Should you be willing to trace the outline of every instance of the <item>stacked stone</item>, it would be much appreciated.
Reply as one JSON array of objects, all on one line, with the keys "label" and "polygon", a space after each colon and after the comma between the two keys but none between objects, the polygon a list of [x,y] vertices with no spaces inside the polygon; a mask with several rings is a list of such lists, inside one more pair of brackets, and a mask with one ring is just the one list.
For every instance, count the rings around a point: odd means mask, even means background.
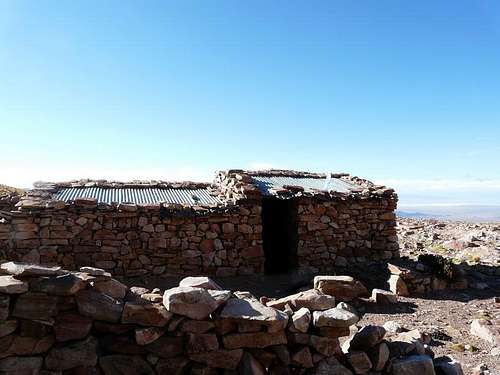
[{"label": "stacked stone", "polygon": [[341,349],[338,337],[347,336],[359,318],[348,305],[342,302],[335,307],[335,297],[325,294],[321,290],[339,294],[342,299],[355,298],[366,291],[358,282],[347,278],[324,277],[315,280],[316,288],[277,300],[258,300],[249,293],[224,290],[207,277],[187,277],[178,286],[164,291],[124,286],[103,269],[87,267],[77,272],[64,271],[59,267],[45,267],[23,263],[7,262],[0,266],[0,324],[0,373],[5,375],[32,374],[166,374],[317,374],[375,374],[379,373],[433,375],[433,363],[418,333],[412,331],[399,335],[389,342],[383,341],[385,330],[381,327],[364,327],[347,340]]},{"label": "stacked stone", "polygon": [[20,195],[16,192],[4,192],[0,191],[0,211],[10,211],[14,209],[16,204],[20,201]]},{"label": "stacked stone", "polygon": [[320,202],[312,198],[301,198],[298,202],[298,263],[304,266],[312,266],[324,272],[332,271],[337,267],[345,267],[354,262],[364,263],[369,260],[380,261],[396,258],[399,256],[396,228],[396,219],[394,211],[396,203],[395,199],[369,198],[365,199],[331,200]]},{"label": "stacked stone", "polygon": [[12,212],[0,221],[0,250],[4,248],[0,259],[41,263],[47,265],[59,265],[74,270],[81,266],[93,266],[105,269],[117,275],[132,276],[151,274],[164,276],[201,274],[225,276],[262,273],[264,261],[262,246],[261,206],[255,205],[241,205],[229,208],[219,207],[206,212],[187,208],[156,205],[142,206],[122,204],[110,207],[98,205],[95,200],[78,199],[72,203],[39,210],[24,210]]},{"label": "stacked stone", "polygon": [[[439,274],[423,263],[419,263],[405,262],[403,258],[399,265],[388,263],[387,266],[390,276],[388,281],[390,290],[395,294],[404,296],[424,294],[445,289],[451,289],[462,290],[467,288],[468,282],[465,276],[465,272],[457,265],[452,265],[458,269],[454,278],[446,278]],[[430,255],[434,258],[439,259],[446,259],[440,256]]]}]

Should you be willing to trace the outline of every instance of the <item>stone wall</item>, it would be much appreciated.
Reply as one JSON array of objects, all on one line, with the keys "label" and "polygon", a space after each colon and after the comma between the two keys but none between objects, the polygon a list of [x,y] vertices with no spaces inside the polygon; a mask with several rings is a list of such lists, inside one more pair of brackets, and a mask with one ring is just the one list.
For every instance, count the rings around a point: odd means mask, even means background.
[{"label": "stone wall", "polygon": [[200,274],[224,276],[262,273],[264,260],[262,251],[260,206],[245,204],[224,209],[216,209],[199,213],[187,208],[178,208],[170,210],[160,206],[144,207],[122,205],[118,207],[103,209],[88,202],[77,202],[71,205],[63,205],[58,208],[45,208],[37,210],[12,212],[0,221],[0,260],[20,260],[49,265],[60,265],[69,269],[76,269],[81,266],[94,266],[111,271],[116,275],[135,276],[150,274],[167,276],[172,275],[193,275]]},{"label": "stone wall", "polygon": [[[367,325],[358,330],[355,325],[360,319],[353,307],[343,302],[336,306],[336,295],[342,300],[350,300],[367,291],[358,281],[344,276],[315,278],[314,288],[278,300],[264,299],[259,300],[249,293],[225,290],[207,277],[189,277],[182,280],[179,286],[164,291],[125,286],[103,270],[86,267],[77,272],[69,272],[57,267],[45,267],[21,263],[8,262],[0,265],[0,373],[4,375],[94,374],[165,375],[198,374],[202,375],[271,374],[386,374],[391,375],[410,374],[435,375],[434,367],[449,365],[432,360],[433,352],[424,346],[423,336],[417,329],[386,339],[384,327]],[[340,347],[338,337],[351,335]]]},{"label": "stone wall", "polygon": [[396,203],[394,199],[373,198],[369,199],[336,200],[320,201],[314,198],[301,198],[298,205],[298,262],[300,266],[312,266],[322,271],[333,271],[334,267],[345,267],[354,262],[362,263],[371,260],[386,260],[399,257],[396,227],[396,218],[394,212]]}]

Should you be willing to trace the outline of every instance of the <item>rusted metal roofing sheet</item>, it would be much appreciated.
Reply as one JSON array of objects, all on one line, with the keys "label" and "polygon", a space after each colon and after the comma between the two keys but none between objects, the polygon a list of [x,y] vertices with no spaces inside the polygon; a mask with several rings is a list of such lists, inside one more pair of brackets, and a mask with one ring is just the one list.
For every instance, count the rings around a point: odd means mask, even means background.
[{"label": "rusted metal roofing sheet", "polygon": [[128,203],[143,204],[166,203],[171,203],[193,205],[197,204],[210,205],[223,203],[217,197],[210,195],[206,189],[155,188],[154,187],[142,188],[125,188],[81,187],[72,187],[70,188],[64,188],[55,193],[54,198],[60,200],[67,202],[71,201],[77,198],[96,198],[99,203]]},{"label": "rusted metal roofing sheet", "polygon": [[305,192],[312,192],[313,189],[316,190],[341,192],[346,193],[350,191],[350,189],[357,187],[356,185],[347,181],[337,178],[303,178],[275,176],[252,176],[253,179],[256,185],[264,195],[275,195],[272,191],[274,189],[281,189],[284,185],[301,186]]}]

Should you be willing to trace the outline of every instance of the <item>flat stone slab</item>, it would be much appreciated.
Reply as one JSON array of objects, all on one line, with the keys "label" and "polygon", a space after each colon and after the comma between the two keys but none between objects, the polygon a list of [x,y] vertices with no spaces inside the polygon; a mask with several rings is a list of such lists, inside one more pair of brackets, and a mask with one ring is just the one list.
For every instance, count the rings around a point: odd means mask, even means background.
[{"label": "flat stone slab", "polygon": [[253,323],[260,326],[261,325],[267,327],[268,332],[274,332],[282,330],[285,328],[288,322],[288,315],[285,313],[276,309],[264,305],[257,300],[238,298],[230,298],[225,304],[217,318],[217,319],[226,320],[236,323]]},{"label": "flat stone slab", "polygon": [[7,262],[0,265],[0,272],[12,275],[19,276],[51,276],[59,274],[61,270],[61,267],[47,267],[39,265],[25,263],[19,262]]},{"label": "flat stone slab", "polygon": [[179,286],[185,287],[184,286],[200,288],[206,289],[217,290],[222,290],[223,288],[214,281],[208,277],[201,276],[197,277],[191,277],[191,276],[183,279],[179,282]]},{"label": "flat stone slab", "polygon": [[351,326],[359,321],[359,317],[353,313],[342,309],[337,308],[333,308],[328,310],[322,311],[317,311],[313,312],[313,322],[314,326],[319,327],[338,327],[338,328]]},{"label": "flat stone slab", "polygon": [[368,289],[359,281],[349,276],[316,276],[314,279],[314,288],[325,294],[333,296],[340,300],[347,301],[357,297],[368,296]]},{"label": "flat stone slab", "polygon": [[312,311],[326,310],[335,307],[335,297],[327,295],[316,289],[312,289],[301,292],[275,300],[269,301],[265,305],[282,310],[288,304],[294,311],[304,307]]},{"label": "flat stone slab", "polygon": [[0,276],[0,293],[9,294],[19,294],[27,292],[28,288],[28,283],[14,278],[14,277],[9,275],[7,276]]}]

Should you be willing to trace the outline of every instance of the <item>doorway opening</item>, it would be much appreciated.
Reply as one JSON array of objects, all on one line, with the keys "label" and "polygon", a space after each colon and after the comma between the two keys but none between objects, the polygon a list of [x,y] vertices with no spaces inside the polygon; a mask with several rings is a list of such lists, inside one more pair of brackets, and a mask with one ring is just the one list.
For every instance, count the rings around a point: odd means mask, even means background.
[{"label": "doorway opening", "polygon": [[262,203],[263,247],[265,256],[265,270],[266,274],[284,273],[297,266],[297,202],[292,199],[285,200],[274,198],[263,198]]}]

